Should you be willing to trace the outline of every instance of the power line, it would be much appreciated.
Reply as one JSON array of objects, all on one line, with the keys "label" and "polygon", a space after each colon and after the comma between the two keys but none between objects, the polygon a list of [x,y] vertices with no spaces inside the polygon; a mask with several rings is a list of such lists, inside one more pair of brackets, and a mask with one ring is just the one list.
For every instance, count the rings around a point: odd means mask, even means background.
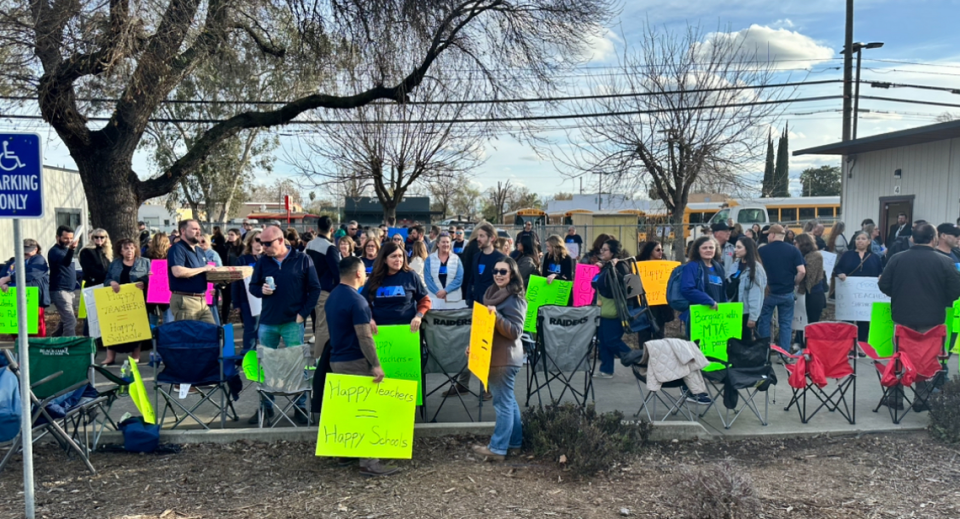
[{"label": "power line", "polygon": [[[804,81],[752,86],[745,85],[656,92],[633,92],[614,94],[604,94],[534,98],[491,99],[477,100],[445,101],[413,101],[404,103],[410,105],[461,105],[484,104],[501,104],[551,102],[639,97],[684,94],[692,94],[744,90],[758,90],[799,86],[809,86],[842,83],[842,80],[819,80],[815,81]],[[289,104],[289,101],[219,101],[197,100],[163,100],[163,104],[238,105],[269,106],[283,106]],[[114,104],[119,99],[100,98],[79,98],[78,101]],[[23,96],[0,96],[1,100],[32,101],[37,98]],[[385,102],[375,102],[374,104],[394,104]]]},{"label": "power line", "polygon": [[[843,99],[841,95],[815,97],[779,100],[755,101],[751,102],[696,106],[684,108],[680,108],[575,114],[482,118],[442,119],[414,121],[418,124],[469,124],[499,122],[519,122],[543,120],[587,119],[633,115],[649,115],[661,113],[671,113],[679,111],[698,111],[796,103]],[[321,120],[291,120],[284,124],[352,125],[384,124],[389,125],[403,125],[412,123],[408,121],[343,121]],[[202,124],[213,124],[227,121],[224,119],[193,119],[153,118],[149,122],[173,124],[179,123]],[[38,115],[0,114],[0,118],[21,119],[43,119]],[[87,121],[96,121],[107,122],[111,118],[101,117],[89,117]]]}]

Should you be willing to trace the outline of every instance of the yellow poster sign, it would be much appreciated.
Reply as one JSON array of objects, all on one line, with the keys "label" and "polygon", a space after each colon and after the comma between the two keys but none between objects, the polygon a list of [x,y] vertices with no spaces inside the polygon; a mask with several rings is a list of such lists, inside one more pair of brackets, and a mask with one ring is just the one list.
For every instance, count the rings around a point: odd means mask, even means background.
[{"label": "yellow poster sign", "polygon": [[485,306],[474,302],[470,340],[470,351],[468,361],[468,368],[482,383],[484,388],[488,390],[488,382],[491,359],[493,335],[497,314],[490,312]]},{"label": "yellow poster sign", "polygon": [[414,424],[418,386],[417,382],[397,379],[384,379],[378,384],[374,383],[372,377],[329,373],[326,378],[315,456],[403,459],[412,459]]},{"label": "yellow poster sign", "polygon": [[145,385],[139,371],[138,365],[135,359],[130,358],[130,368],[134,379],[129,388],[129,395],[137,408],[143,417],[145,423],[152,424],[156,424],[156,418],[154,410],[146,390]]},{"label": "yellow poster sign", "polygon": [[87,315],[85,301],[84,303],[83,289],[85,286],[85,281],[81,281],[81,294],[79,300],[78,319],[86,319]]},{"label": "yellow poster sign", "polygon": [[134,284],[120,285],[120,291],[115,293],[111,287],[100,288],[93,291],[100,330],[104,346],[116,345],[151,339],[151,333],[142,290],[138,289]]},{"label": "yellow poster sign", "polygon": [[666,295],[668,282],[671,273],[680,263],[675,261],[671,261],[653,260],[655,261],[639,261],[635,263],[635,271],[640,277],[646,294],[648,305],[668,305]]}]

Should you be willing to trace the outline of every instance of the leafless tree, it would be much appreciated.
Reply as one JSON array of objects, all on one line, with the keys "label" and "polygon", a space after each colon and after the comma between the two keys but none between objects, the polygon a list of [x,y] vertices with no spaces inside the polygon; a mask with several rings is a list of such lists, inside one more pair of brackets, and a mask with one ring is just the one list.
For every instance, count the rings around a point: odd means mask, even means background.
[{"label": "leafless tree", "polygon": [[[106,228],[115,238],[135,236],[138,206],[145,200],[170,193],[185,175],[197,168],[215,146],[245,130],[285,125],[307,111],[319,108],[352,109],[381,99],[404,103],[435,67],[480,69],[485,96],[503,96],[524,91],[549,91],[556,73],[570,66],[612,13],[612,0],[211,0],[8,0],[0,11],[1,83],[35,100],[43,119],[56,131],[78,166],[94,226]],[[261,58],[295,72],[310,71],[319,78],[314,89],[300,96],[278,94],[280,104],[269,108],[238,106],[233,114],[211,122],[176,161],[155,174],[134,171],[133,159],[148,125],[166,99],[202,63],[215,59],[219,50],[227,46],[237,48],[242,40],[256,44]],[[335,81],[342,67],[366,71],[360,88],[343,88]],[[280,46],[273,36],[295,26],[296,44]]]},{"label": "leafless tree", "polygon": [[397,205],[414,189],[425,194],[429,183],[449,184],[451,180],[462,176],[483,162],[481,145],[487,133],[483,122],[463,122],[467,117],[476,115],[473,105],[457,101],[471,98],[470,78],[448,83],[432,76],[424,80],[417,92],[414,102],[402,104],[375,102],[351,111],[330,112],[328,118],[333,124],[316,125],[317,138],[307,142],[307,155],[294,163],[315,186],[363,182],[370,185],[384,210],[384,222],[395,218]]},{"label": "leafless tree", "polygon": [[509,180],[505,182],[497,182],[496,187],[490,187],[487,191],[488,203],[488,207],[492,210],[492,214],[484,214],[494,220],[498,223],[502,223],[510,201],[512,186]]},{"label": "leafless tree", "polygon": [[[619,95],[581,104],[578,110],[605,115],[589,121],[566,135],[573,148],[553,147],[553,156],[563,166],[576,168],[577,173],[599,173],[607,190],[610,183],[622,191],[650,193],[665,204],[675,229],[681,228],[689,194],[695,186],[737,186],[743,182],[742,170],[756,165],[770,120],[783,112],[779,105],[766,103],[786,99],[790,94],[782,88],[763,88],[775,84],[773,63],[758,60],[757,49],[744,47],[742,40],[720,32],[707,35],[698,27],[688,27],[685,33],[673,34],[647,24],[636,49],[626,49],[619,57],[619,66],[610,74],[595,80],[591,87],[597,92]],[[677,232],[674,253],[680,259],[685,249],[683,233]]]}]

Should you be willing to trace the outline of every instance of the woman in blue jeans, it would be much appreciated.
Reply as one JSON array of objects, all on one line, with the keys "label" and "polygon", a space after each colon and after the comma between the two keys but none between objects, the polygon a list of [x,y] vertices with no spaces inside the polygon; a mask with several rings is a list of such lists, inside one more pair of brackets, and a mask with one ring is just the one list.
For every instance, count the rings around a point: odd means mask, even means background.
[{"label": "woman in blue jeans", "polygon": [[495,264],[493,271],[494,284],[484,294],[483,303],[496,318],[492,346],[488,388],[491,393],[496,416],[495,428],[488,445],[474,445],[472,451],[490,461],[503,461],[508,453],[517,454],[522,445],[521,413],[514,392],[515,378],[522,365],[523,351],[520,339],[523,329],[527,306],[524,296],[524,285],[516,262],[508,257]]},{"label": "woman in blue jeans", "polygon": [[[256,348],[258,337],[258,328],[259,316],[253,316],[248,298],[253,297],[248,293],[245,282],[237,282],[232,285],[232,302],[240,311],[243,328],[243,337],[241,355]],[[238,257],[234,266],[254,266],[262,254],[262,246],[258,240],[260,231],[249,231],[246,236],[243,254]]]}]

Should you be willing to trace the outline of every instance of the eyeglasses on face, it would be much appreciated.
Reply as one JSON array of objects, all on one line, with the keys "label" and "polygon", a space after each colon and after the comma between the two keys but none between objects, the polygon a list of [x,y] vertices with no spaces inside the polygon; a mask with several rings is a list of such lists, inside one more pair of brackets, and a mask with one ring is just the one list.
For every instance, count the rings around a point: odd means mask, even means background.
[{"label": "eyeglasses on face", "polygon": [[508,269],[493,269],[492,271],[493,275],[498,276],[506,276],[510,273]]},{"label": "eyeglasses on face", "polygon": [[265,247],[268,247],[275,242],[281,239],[279,238],[271,240],[261,240],[261,239],[257,237],[255,241]]},{"label": "eyeglasses on face", "polygon": [[106,236],[92,236],[92,240],[105,240],[106,238]]}]

